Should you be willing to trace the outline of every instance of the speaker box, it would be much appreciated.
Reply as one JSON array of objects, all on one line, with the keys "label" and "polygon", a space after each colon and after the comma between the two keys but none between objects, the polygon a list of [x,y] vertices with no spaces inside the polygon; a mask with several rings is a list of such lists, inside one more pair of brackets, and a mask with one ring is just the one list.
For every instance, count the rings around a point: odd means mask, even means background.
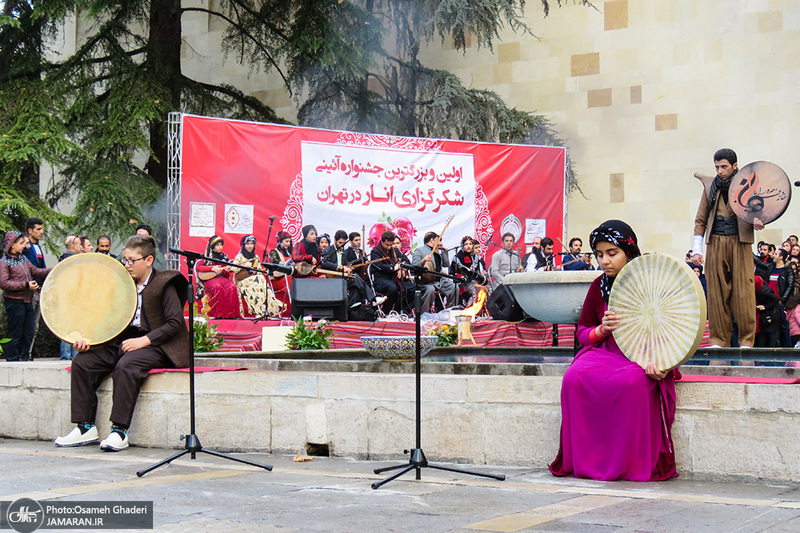
[{"label": "speaker box", "polygon": [[501,283],[492,293],[487,302],[487,308],[493,319],[514,322],[524,320],[524,315],[523,310],[516,300],[512,292]]},{"label": "speaker box", "polygon": [[293,317],[298,318],[309,315],[316,319],[323,318],[341,321],[347,321],[347,287],[345,278],[333,278],[329,279],[321,278],[294,278],[291,283],[292,313]]}]

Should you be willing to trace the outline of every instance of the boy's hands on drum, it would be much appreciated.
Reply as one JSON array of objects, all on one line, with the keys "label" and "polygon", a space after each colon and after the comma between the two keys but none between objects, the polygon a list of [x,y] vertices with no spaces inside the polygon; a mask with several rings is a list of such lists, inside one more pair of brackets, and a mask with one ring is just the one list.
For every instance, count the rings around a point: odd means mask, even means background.
[{"label": "boy's hands on drum", "polygon": [[74,349],[79,352],[84,352],[89,350],[90,346],[89,340],[85,339],[81,338],[81,339],[76,340],[73,344]]}]

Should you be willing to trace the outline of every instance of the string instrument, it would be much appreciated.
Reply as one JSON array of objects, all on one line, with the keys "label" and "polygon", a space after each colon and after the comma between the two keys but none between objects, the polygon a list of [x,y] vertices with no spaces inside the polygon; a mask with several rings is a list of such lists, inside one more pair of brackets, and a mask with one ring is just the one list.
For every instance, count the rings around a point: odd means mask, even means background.
[{"label": "string instrument", "polygon": [[343,272],[321,269],[306,262],[300,262],[293,265],[296,273],[294,277],[305,277],[318,274],[324,274],[329,277],[343,277],[351,279],[356,276],[353,274],[348,274]]},{"label": "string instrument", "polygon": [[352,265],[348,265],[355,269],[362,266],[371,264],[377,262],[383,261],[389,259],[389,257],[383,257],[378,259],[366,261]]},{"label": "string instrument", "polygon": [[[432,249],[431,255],[432,259],[429,261],[425,262],[422,266],[426,268],[427,270],[432,272],[436,271],[435,260],[434,262],[433,256],[436,252],[441,242],[442,237],[444,233],[454,217],[452,214],[447,220],[439,236],[436,240]],[[421,276],[423,283],[431,283],[436,280],[436,276],[429,274],[424,274]]]},{"label": "string instrument", "polygon": [[[222,274],[218,274],[213,271],[201,272],[203,271],[197,271],[196,274],[198,278],[202,281],[207,281],[219,275],[224,275]],[[227,269],[230,267],[221,267]],[[242,271],[247,272],[247,270],[245,269]]]},{"label": "string instrument", "polygon": [[[362,260],[367,257],[365,247],[366,234],[366,230],[365,225],[362,225],[361,240],[360,255]],[[369,274],[367,268],[359,268],[358,273],[365,282],[369,283]],[[354,265],[353,268],[356,268],[363,265]],[[364,264],[369,265],[369,262]]]}]

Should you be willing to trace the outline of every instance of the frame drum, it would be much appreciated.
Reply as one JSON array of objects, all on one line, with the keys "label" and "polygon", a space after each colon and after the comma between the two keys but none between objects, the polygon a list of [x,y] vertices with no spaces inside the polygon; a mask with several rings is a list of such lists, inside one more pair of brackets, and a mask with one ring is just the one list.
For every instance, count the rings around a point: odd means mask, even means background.
[{"label": "frame drum", "polygon": [[87,253],[72,256],[59,263],[47,276],[41,290],[40,304],[43,320],[57,337],[72,344],[81,337],[87,339],[91,345],[97,345],[114,338],[129,325],[136,311],[138,296],[135,284],[131,276],[122,264],[109,256],[99,253]]},{"label": "frame drum", "polygon": [[738,217],[752,224],[754,219],[758,218],[765,224],[775,221],[785,212],[789,205],[791,197],[791,183],[786,173],[778,166],[772,163],[764,161],[757,161],[748,164],[741,168],[737,174],[732,177],[729,192],[729,200],[732,209]]},{"label": "frame drum", "polygon": [[648,362],[654,362],[659,371],[667,371],[688,361],[698,348],[705,332],[707,316],[706,298],[698,277],[686,263],[665,254],[651,253],[633,259],[620,271],[613,285],[609,300],[609,309],[619,316],[620,322],[613,335],[624,355],[644,368]]}]

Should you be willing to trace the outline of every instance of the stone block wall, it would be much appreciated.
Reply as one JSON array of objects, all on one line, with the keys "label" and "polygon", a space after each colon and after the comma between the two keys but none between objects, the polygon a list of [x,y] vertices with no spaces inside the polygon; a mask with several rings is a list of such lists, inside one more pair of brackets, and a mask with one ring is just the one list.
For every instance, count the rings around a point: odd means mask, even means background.
[{"label": "stone block wall", "polygon": [[[400,458],[402,450],[415,447],[414,374],[239,371],[201,373],[196,376],[197,404],[196,431],[204,446],[223,451],[252,451],[282,453],[306,453],[308,444],[326,445],[332,455],[379,460]],[[560,376],[424,375],[422,381],[422,445],[429,459],[477,464],[526,465],[545,468],[557,452],[560,422]],[[678,383],[678,413],[673,431],[680,473],[705,477],[800,481],[800,440],[800,388],[789,385]],[[0,437],[50,440],[70,430],[69,399],[69,374],[63,363],[0,363]],[[152,375],[142,389],[129,436],[133,445],[172,448],[184,446],[178,437],[189,432],[188,374],[172,372]],[[108,379],[100,388],[100,407],[97,419],[101,434],[108,432],[112,382]]]}]

